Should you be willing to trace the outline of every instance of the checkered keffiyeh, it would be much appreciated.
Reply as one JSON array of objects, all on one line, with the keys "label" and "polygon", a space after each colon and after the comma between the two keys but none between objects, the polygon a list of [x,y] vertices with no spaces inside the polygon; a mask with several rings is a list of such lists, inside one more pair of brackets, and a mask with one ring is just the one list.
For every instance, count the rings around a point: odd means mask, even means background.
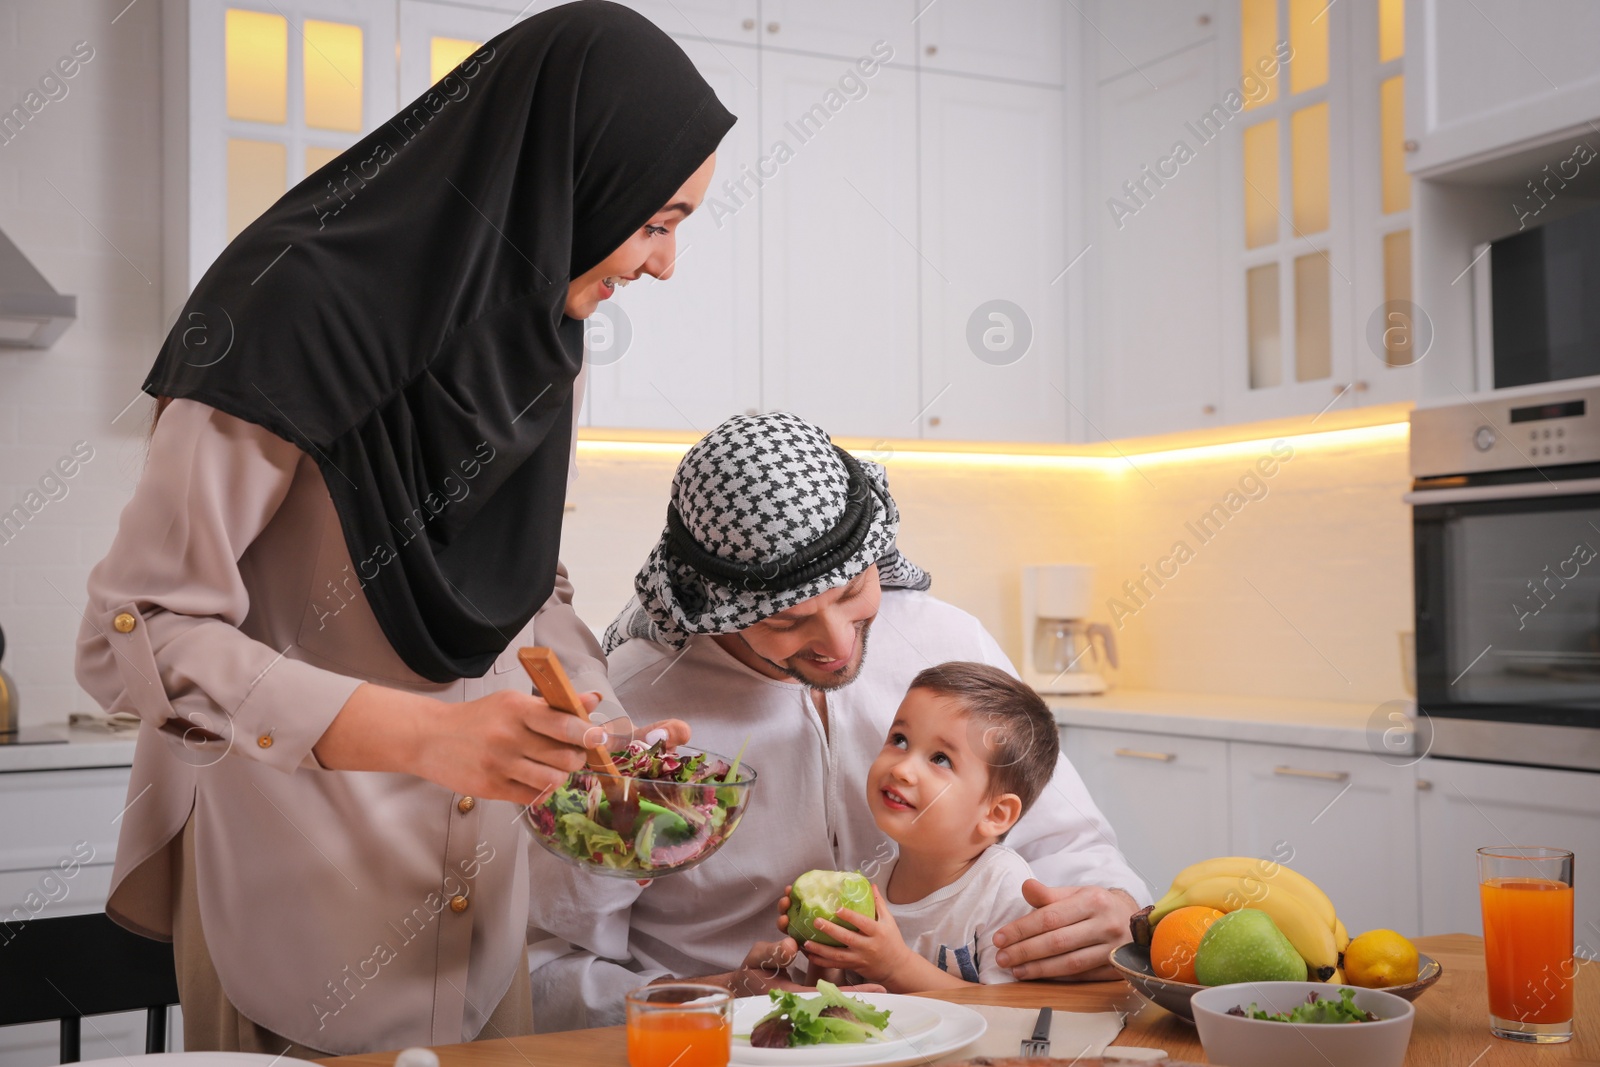
[{"label": "checkered keffiyeh", "polygon": [[603,646],[607,654],[633,636],[681,649],[691,635],[736,632],[848,581],[876,562],[884,588],[928,589],[930,575],[900,555],[894,543],[900,518],[881,465],[856,459],[834,445],[824,431],[792,414],[782,412],[728,419],[690,449],[675,472],[665,531],[635,579],[636,596],[608,628]]}]

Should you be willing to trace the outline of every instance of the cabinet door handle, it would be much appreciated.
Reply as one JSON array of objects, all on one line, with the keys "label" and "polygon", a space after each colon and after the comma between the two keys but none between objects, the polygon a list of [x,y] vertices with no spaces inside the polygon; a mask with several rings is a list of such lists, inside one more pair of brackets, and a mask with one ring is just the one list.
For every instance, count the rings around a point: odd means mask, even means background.
[{"label": "cabinet door handle", "polygon": [[1308,778],[1340,782],[1347,781],[1350,777],[1349,772],[1341,771],[1324,771],[1296,768],[1282,765],[1274,767],[1274,774],[1280,776]]},{"label": "cabinet door handle", "polygon": [[1177,754],[1124,748],[1119,748],[1113,751],[1117,757],[1144,759],[1162,762],[1174,762]]}]

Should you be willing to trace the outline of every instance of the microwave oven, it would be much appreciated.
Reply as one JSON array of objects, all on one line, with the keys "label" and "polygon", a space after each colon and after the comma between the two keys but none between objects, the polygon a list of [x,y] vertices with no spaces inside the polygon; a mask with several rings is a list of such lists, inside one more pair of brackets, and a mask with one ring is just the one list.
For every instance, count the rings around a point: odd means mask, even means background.
[{"label": "microwave oven", "polygon": [[1600,245],[1600,206],[1591,208],[1503,237],[1475,250],[1474,285],[1474,332],[1479,381],[1498,389],[1600,375]]}]

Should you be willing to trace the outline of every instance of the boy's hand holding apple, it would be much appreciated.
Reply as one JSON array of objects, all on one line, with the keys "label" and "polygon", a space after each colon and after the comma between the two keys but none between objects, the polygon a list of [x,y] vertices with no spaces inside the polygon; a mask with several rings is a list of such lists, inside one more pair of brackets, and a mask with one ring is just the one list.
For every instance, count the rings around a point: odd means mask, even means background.
[{"label": "boy's hand holding apple", "polygon": [[874,983],[887,984],[897,972],[904,973],[913,956],[875,885],[872,889],[877,918],[871,918],[848,908],[839,909],[836,923],[820,917],[813,920],[817,931],[841,943],[837,948],[814,940],[803,943],[801,949],[814,966],[852,972]]}]

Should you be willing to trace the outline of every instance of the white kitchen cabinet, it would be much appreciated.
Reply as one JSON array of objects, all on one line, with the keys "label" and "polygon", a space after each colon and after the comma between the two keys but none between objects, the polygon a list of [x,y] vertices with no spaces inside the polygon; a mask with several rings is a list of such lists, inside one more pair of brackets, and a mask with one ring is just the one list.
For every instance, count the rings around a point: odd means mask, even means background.
[{"label": "white kitchen cabinet", "polygon": [[[855,100],[841,95],[839,60],[767,51],[762,58],[761,105],[765,165],[773,176],[758,189],[763,239],[762,378],[763,409],[792,411],[839,436],[916,437],[920,407],[917,291],[920,260],[917,242],[916,74],[903,69],[878,68]],[[779,161],[773,145],[783,145]]]},{"label": "white kitchen cabinet", "polygon": [[1418,147],[1408,162],[1412,172],[1424,174],[1494,156],[1569,133],[1576,139],[1589,140],[1594,135],[1592,121],[1600,112],[1600,69],[1594,60],[1594,44],[1600,40],[1600,7],[1586,0],[1472,0],[1413,0],[1408,4],[1406,32],[1409,66],[1418,85],[1426,84],[1427,92],[1407,99],[1407,131]]},{"label": "white kitchen cabinet", "polygon": [[1062,748],[1116,834],[1119,847],[1154,896],[1159,899],[1179,870],[1201,860],[1230,854],[1228,742],[1216,740],[1072,726],[1062,727]]},{"label": "white kitchen cabinet", "polygon": [[925,72],[921,76],[920,116],[922,373],[921,378],[921,435],[926,438],[964,440],[1065,441],[1068,433],[1065,298],[1062,277],[1068,262],[1063,174],[1064,101],[1060,90]]},{"label": "white kitchen cabinet", "polygon": [[1417,841],[1415,768],[1389,763],[1374,754],[1230,741],[1233,852],[1239,855],[1283,857],[1292,849],[1292,858],[1281,861],[1315,881],[1332,899],[1351,934],[1374,928],[1389,928],[1409,935],[1418,929]]},{"label": "white kitchen cabinet", "polygon": [[402,103],[412,102],[436,82],[435,56],[439,49],[452,56],[471,46],[480,45],[512,26],[515,22],[558,4],[561,0],[540,0],[532,4],[520,4],[509,12],[470,7],[434,0],[400,0],[398,7],[399,63],[399,96]]},{"label": "white kitchen cabinet", "polygon": [[[681,38],[696,38],[727,42],[755,44],[758,31],[759,0],[615,0],[624,6],[637,10],[669,34]],[[464,11],[485,10],[499,18],[503,28],[511,22],[512,17],[523,18],[571,0],[432,0],[442,6],[455,7]],[[403,6],[414,0],[400,0]]]},{"label": "white kitchen cabinet", "polygon": [[[759,407],[759,209],[736,190],[740,182],[753,189],[745,169],[757,158],[757,51],[752,45],[722,44],[686,37],[677,41],[738,121],[718,149],[718,169],[701,210],[678,230],[678,263],[668,281],[644,276],[600,307],[587,323],[587,423],[601,426],[667,430],[707,430],[728,416]],[[432,84],[431,54],[436,39],[481,43],[509,26],[508,14],[422,0],[402,0],[400,11],[402,97],[412,99]]]},{"label": "white kitchen cabinet", "polygon": [[1066,70],[1063,49],[1064,20],[1071,10],[1056,0],[1009,0],[999,8],[990,0],[913,0],[918,9],[918,62],[922,70],[981,76],[1054,85],[1063,84]]},{"label": "white kitchen cabinet", "polygon": [[[101,912],[108,897],[121,816],[128,799],[128,766],[0,772],[0,810],[14,815],[0,824],[0,917],[9,922]],[[144,1051],[145,1013],[134,1011],[86,1018],[82,1030],[82,1056],[84,1060],[132,1056]],[[10,1067],[44,1067],[58,1063],[59,1029],[54,1021],[0,1028],[0,1062]],[[182,1051],[182,1016],[176,1007],[169,1009],[168,1049]]]},{"label": "white kitchen cabinet", "polygon": [[[387,0],[283,0],[261,7],[178,0],[164,7],[163,158],[167,252],[164,258],[164,304],[177,308],[233,235],[286,191],[396,112],[397,106],[394,48],[397,39],[396,6]],[[228,20],[235,18],[236,53],[249,59],[238,71],[230,92]]]},{"label": "white kitchen cabinet", "polygon": [[[762,0],[760,38],[763,47],[829,55],[848,61],[871,56],[880,41],[892,50],[892,62],[909,67],[915,64],[913,19],[926,0]],[[843,72],[836,61],[834,67]]]},{"label": "white kitchen cabinet", "polygon": [[[26,818],[0,819],[0,871],[49,868],[68,855],[76,842],[83,841],[91,863],[110,863],[115,851],[130,772],[128,766],[84,769],[0,773],[0,811],[29,813]],[[9,917],[10,901],[1,901]]]},{"label": "white kitchen cabinet", "polygon": [[678,41],[737,121],[717,150],[717,171],[701,207],[677,229],[677,262],[666,281],[644,276],[601,305],[588,322],[588,414],[591,425],[683,431],[707,431],[728,417],[761,407],[761,345],[760,226],[762,192],[756,187],[758,55],[753,47],[686,40]]},{"label": "white kitchen cabinet", "polygon": [[[596,316],[588,333],[590,371],[584,421],[595,426],[651,430],[705,430],[737,412],[789,409],[845,436],[1064,442],[1071,431],[1069,385],[1066,266],[1068,122],[1063,96],[1068,15],[1050,0],[1021,0],[1001,8],[966,0],[628,0],[677,39],[739,121],[723,145],[706,205],[681,229],[676,276],[665,283],[642,279]],[[165,302],[177,307],[232,233],[296,181],[420,94],[461,54],[557,0],[291,0],[244,14],[271,23],[283,48],[236,71],[270,68],[284,114],[270,120],[229,118],[228,6],[173,0],[164,17],[165,44],[179,60],[168,67],[164,134],[169,230]],[[359,119],[338,130],[319,127],[307,111],[306,71],[333,60],[305,38],[312,20],[360,32],[344,77],[322,80],[360,96]],[[1023,308],[1030,337],[1024,358],[983,362],[967,338],[1016,337],[1019,321],[973,314],[994,298]],[[229,169],[231,141],[252,141],[272,165]],[[928,33],[933,54],[918,56],[917,33]]]},{"label": "white kitchen cabinet", "polygon": [[[1212,38],[1216,31],[1216,12],[1220,4],[1229,0],[1101,0],[1085,9],[1086,17],[1092,17],[1092,27],[1088,37],[1095,60],[1097,80],[1103,81],[1133,73],[1151,64]],[[1146,71],[1157,85],[1163,84],[1156,74]]]},{"label": "white kitchen cabinet", "polygon": [[624,5],[639,11],[668,33],[680,38],[697,37],[720,41],[748,44],[756,43],[759,33],[758,18],[760,13],[758,0],[620,0]]},{"label": "white kitchen cabinet", "polygon": [[[1216,43],[1208,40],[1101,85],[1092,124],[1097,145],[1086,198],[1094,241],[1080,268],[1087,270],[1090,298],[1089,384],[1100,400],[1090,417],[1098,434],[1116,438],[1220,425],[1223,289],[1218,263],[1221,154],[1228,149],[1217,139],[1205,144],[1187,127],[1212,104],[1218,76]],[[1188,162],[1177,163],[1173,148],[1181,142],[1194,151]],[[1168,21],[1150,15],[1152,25]]]},{"label": "white kitchen cabinet", "polygon": [[1418,808],[1420,848],[1418,860],[1423,901],[1421,934],[1482,933],[1476,854],[1477,848],[1508,844],[1559,847],[1575,852],[1575,938],[1589,958],[1600,958],[1600,888],[1593,875],[1594,858],[1600,855],[1600,774],[1429,758],[1419,764]]}]

